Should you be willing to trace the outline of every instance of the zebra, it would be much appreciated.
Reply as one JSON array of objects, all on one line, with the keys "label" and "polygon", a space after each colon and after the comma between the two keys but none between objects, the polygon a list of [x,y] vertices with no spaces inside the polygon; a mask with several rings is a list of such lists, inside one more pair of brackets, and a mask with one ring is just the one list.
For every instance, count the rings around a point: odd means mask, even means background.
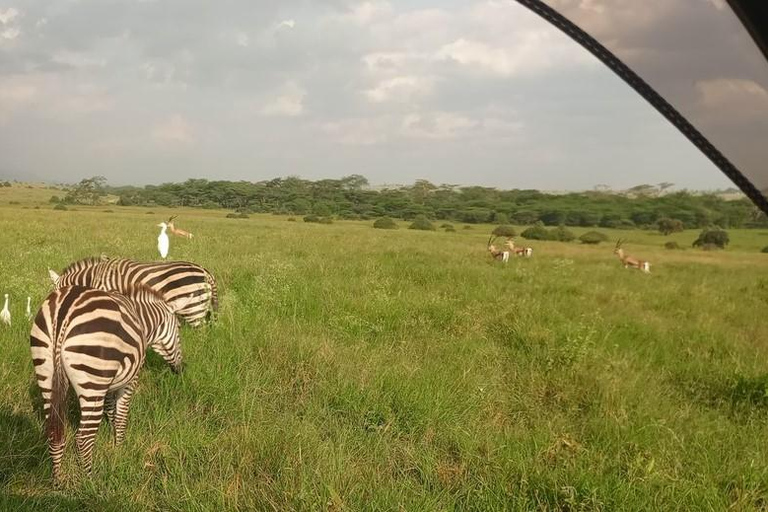
[{"label": "zebra", "polygon": [[201,326],[204,320],[218,311],[218,289],[214,278],[211,273],[201,266],[193,263],[181,261],[177,262],[145,263],[125,258],[109,258],[103,255],[98,258],[86,258],[75,262],[68,266],[60,275],[49,269],[49,274],[56,288],[72,285],[90,286],[109,291],[120,291],[137,284],[143,284],[159,292],[167,302],[172,303],[187,299],[191,294],[197,299],[190,302],[183,308],[177,308],[178,314],[184,321],[195,327]]},{"label": "zebra", "polygon": [[30,335],[31,353],[38,386],[42,393],[46,435],[53,464],[53,480],[57,486],[61,479],[61,465],[65,444],[65,420],[67,391],[71,384],[77,397],[81,414],[76,440],[77,450],[85,473],[91,474],[93,445],[104,411],[112,425],[116,444],[123,443],[129,407],[135,388],[139,371],[144,361],[147,346],[152,346],[178,374],[182,369],[182,357],[179,340],[179,325],[174,308],[152,289],[142,286],[126,289],[123,294],[78,286],[58,288],[50,293],[35,316]]}]

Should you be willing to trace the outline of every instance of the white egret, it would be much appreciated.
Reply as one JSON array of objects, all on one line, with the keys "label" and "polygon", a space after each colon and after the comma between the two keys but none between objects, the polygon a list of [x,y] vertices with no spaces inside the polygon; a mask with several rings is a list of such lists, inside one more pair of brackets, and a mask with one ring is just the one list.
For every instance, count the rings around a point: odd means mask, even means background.
[{"label": "white egret", "polygon": [[7,325],[11,326],[11,315],[9,309],[9,296],[7,293],[4,295],[5,301],[4,306],[0,314],[0,320]]},{"label": "white egret", "polygon": [[29,296],[27,297],[26,312],[26,316],[28,320],[31,320],[32,318],[31,305],[31,297]]},{"label": "white egret", "polygon": [[157,225],[162,229],[158,237],[158,250],[162,259],[166,259],[169,249],[169,238],[166,232],[168,225],[164,222]]}]

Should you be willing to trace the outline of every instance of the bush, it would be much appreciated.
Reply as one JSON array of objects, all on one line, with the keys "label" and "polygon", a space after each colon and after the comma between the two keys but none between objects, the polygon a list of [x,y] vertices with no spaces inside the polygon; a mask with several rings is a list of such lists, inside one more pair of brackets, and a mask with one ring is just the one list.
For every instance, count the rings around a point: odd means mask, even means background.
[{"label": "bush", "polygon": [[560,227],[554,228],[550,231],[550,240],[565,242],[570,242],[576,239],[576,235],[572,232],[563,226],[558,226]]},{"label": "bush", "polygon": [[320,223],[320,219],[317,215],[311,214],[303,217],[303,221],[309,223]]},{"label": "bush", "polygon": [[680,250],[681,248],[679,244],[674,241],[670,241],[665,243],[664,247],[669,250]]},{"label": "bush", "polygon": [[61,202],[61,200],[57,195],[53,195],[49,200],[49,203],[55,204]]},{"label": "bush", "polygon": [[422,230],[428,230],[435,231],[435,226],[425,217],[421,215],[415,218],[413,223],[409,227],[409,229]]},{"label": "bush", "polygon": [[721,249],[728,245],[729,241],[729,237],[726,231],[720,228],[717,227],[713,228],[705,228],[700,234],[697,240],[693,242],[693,247],[696,247],[704,249],[706,245],[712,245]]},{"label": "bush", "polygon": [[249,215],[241,212],[242,213],[230,213],[226,215],[226,218],[237,219],[245,219],[249,218]]},{"label": "bush", "polygon": [[658,231],[666,236],[678,232],[682,232],[684,228],[683,222],[679,220],[670,218],[662,218],[657,221]]},{"label": "bush", "polygon": [[764,247],[761,251],[763,253],[768,253],[768,246]]},{"label": "bush", "polygon": [[286,220],[289,222],[296,222],[296,218],[294,217],[290,217]]},{"label": "bush", "polygon": [[445,230],[445,232],[456,232],[455,228],[451,225],[449,225],[444,228]]},{"label": "bush", "polygon": [[388,217],[383,217],[376,220],[372,226],[376,229],[397,229],[398,227],[395,221]]},{"label": "bush", "polygon": [[493,235],[501,237],[516,237],[517,234],[513,227],[508,225],[500,225],[495,228],[492,232]]},{"label": "bush", "polygon": [[114,211],[110,209],[106,209],[108,210],[104,210],[103,213],[114,213]]},{"label": "bush", "polygon": [[596,245],[600,243],[604,242],[608,240],[608,236],[603,233],[595,231],[589,231],[580,236],[579,239],[582,244],[587,244]]},{"label": "bush", "polygon": [[521,236],[526,239],[537,240],[550,240],[550,232],[544,226],[542,222],[537,222],[535,225],[525,230],[521,234]]},{"label": "bush", "polygon": [[65,211],[69,209],[63,204],[59,203],[58,203],[52,208],[55,210],[60,210]]},{"label": "bush", "polygon": [[440,228],[444,229],[449,227],[453,227],[454,226],[450,223],[444,223],[440,225]]},{"label": "bush", "polygon": [[333,223],[333,219],[330,217],[321,217],[318,222],[321,224],[331,224]]},{"label": "bush", "polygon": [[463,228],[465,230],[470,230],[474,228],[470,225],[464,225]]}]

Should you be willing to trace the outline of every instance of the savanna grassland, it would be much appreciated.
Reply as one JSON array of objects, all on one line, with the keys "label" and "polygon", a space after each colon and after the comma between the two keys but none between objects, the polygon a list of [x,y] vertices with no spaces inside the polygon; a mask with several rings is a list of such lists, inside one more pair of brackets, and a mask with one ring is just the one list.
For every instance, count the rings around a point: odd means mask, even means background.
[{"label": "savanna grassland", "polygon": [[610,243],[597,246],[531,241],[535,257],[496,264],[484,250],[490,226],[458,227],[456,233],[373,230],[368,222],[308,224],[268,215],[234,220],[221,211],[176,210],[179,226],[194,232],[194,240],[172,239],[171,258],[196,261],[215,273],[222,293],[219,320],[201,330],[182,329],[186,371],[176,376],[151,353],[133,403],[125,444],[114,448],[106,423],[98,435],[92,479],[81,475],[74,452],[75,403],[70,408],[65,486],[53,491],[24,314],[26,295],[39,305],[49,289],[47,268],[61,269],[73,259],[103,253],[154,261],[157,225],[170,210],[106,207],[61,211],[4,201],[0,209],[0,293],[10,293],[13,327],[0,326],[0,510],[207,510],[726,510],[764,509],[768,504],[768,257],[758,250],[768,244],[768,231],[730,231],[732,243],[724,252],[668,251],[662,245],[672,239],[689,248],[697,233],[689,231],[666,237],[651,232],[602,230],[612,237],[625,236],[627,252],[653,261],[651,276],[620,267]]}]

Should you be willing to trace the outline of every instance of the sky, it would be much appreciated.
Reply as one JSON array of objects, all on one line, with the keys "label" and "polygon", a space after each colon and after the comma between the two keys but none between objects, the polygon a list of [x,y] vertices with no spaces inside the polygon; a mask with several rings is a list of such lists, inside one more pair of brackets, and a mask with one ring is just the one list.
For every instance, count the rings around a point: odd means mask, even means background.
[{"label": "sky", "polygon": [[314,180],[362,173],[374,184],[402,184],[425,178],[433,182],[551,190],[581,190],[601,184],[620,189],[643,183],[674,182],[679,188],[704,189],[731,187],[732,183],[640,97],[578,45],[512,0],[369,0],[219,0],[61,0],[0,2],[0,177],[66,182],[101,174],[113,184],[149,184],[197,178],[258,181],[291,174]]}]

